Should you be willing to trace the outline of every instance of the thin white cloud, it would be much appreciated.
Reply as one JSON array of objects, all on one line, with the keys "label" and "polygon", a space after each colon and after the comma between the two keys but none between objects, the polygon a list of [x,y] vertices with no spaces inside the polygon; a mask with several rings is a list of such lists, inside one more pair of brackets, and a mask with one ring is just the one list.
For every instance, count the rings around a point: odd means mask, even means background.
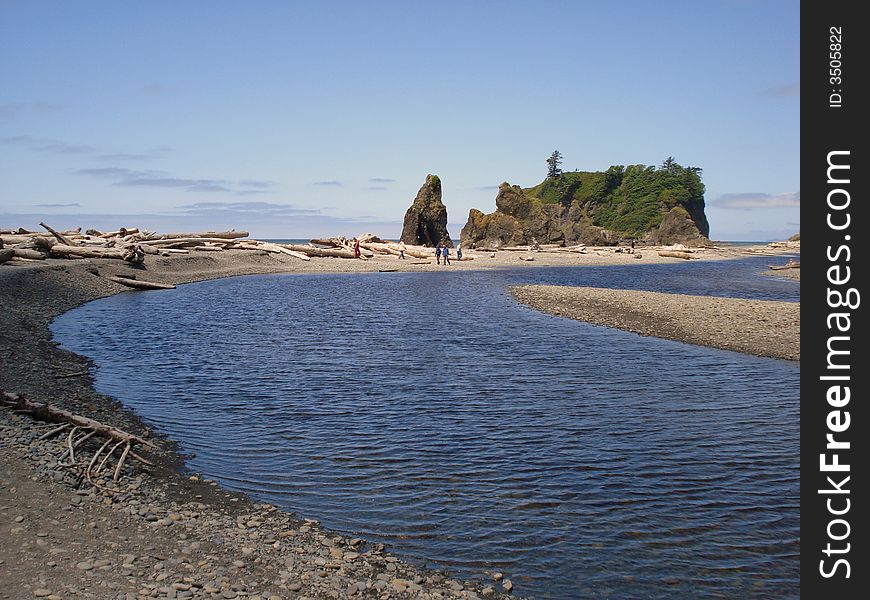
[{"label": "thin white cloud", "polygon": [[142,86],[139,90],[139,92],[144,95],[152,96],[165,94],[174,91],[174,88],[158,83],[152,83]]},{"label": "thin white cloud", "polygon": [[326,180],[324,181],[316,181],[312,183],[312,185],[319,186],[327,186],[342,187],[343,183],[338,180]]},{"label": "thin white cloud", "polygon": [[146,154],[124,153],[114,153],[110,154],[105,154],[94,157],[99,160],[110,161],[140,161],[147,160],[151,157]]},{"label": "thin white cloud", "polygon": [[120,167],[83,168],[78,170],[75,174],[103,179],[112,180],[110,185],[118,187],[147,187],[180,188],[188,192],[217,193],[230,193],[238,195],[249,195],[267,193],[271,193],[270,188],[276,186],[275,182],[252,179],[244,179],[236,181],[213,179],[198,179],[177,177],[163,171],[147,170],[139,170]]},{"label": "thin white cloud", "polygon": [[94,148],[89,145],[68,143],[64,141],[45,138],[41,138],[28,135],[17,135],[8,137],[0,138],[0,143],[7,145],[13,145],[26,147],[39,152],[58,154],[85,154],[94,152]]},{"label": "thin white cloud", "polygon": [[800,207],[800,191],[796,192],[786,192],[777,194],[757,193],[730,193],[721,195],[711,202],[711,206],[726,209],[747,210],[765,208],[785,208]]},{"label": "thin white cloud", "polygon": [[0,118],[15,118],[20,114],[29,112],[33,113],[42,114],[59,112],[65,109],[65,105],[41,102],[18,102],[16,103],[10,103],[0,104]]}]

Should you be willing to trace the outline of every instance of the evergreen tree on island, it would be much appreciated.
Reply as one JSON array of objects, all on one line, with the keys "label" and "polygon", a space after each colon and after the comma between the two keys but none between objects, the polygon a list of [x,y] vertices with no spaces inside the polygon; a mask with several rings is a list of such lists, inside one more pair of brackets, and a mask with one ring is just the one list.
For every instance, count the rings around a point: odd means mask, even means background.
[{"label": "evergreen tree on island", "polygon": [[562,170],[560,169],[560,165],[562,161],[562,155],[558,150],[554,150],[550,157],[545,161],[548,165],[548,171],[547,178],[555,178],[562,174]]},{"label": "evergreen tree on island", "polygon": [[673,174],[678,170],[679,166],[673,156],[669,156],[668,158],[664,160],[660,168],[660,169],[668,172]]}]

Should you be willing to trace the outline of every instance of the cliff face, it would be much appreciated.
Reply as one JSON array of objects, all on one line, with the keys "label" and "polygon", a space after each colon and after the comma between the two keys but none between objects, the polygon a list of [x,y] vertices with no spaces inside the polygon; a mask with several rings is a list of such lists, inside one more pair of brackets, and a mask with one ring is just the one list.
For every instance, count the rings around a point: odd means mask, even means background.
[{"label": "cliff face", "polygon": [[410,245],[418,245],[435,246],[439,242],[453,248],[453,244],[447,229],[447,212],[442,200],[441,182],[438,176],[429,174],[418,192],[413,204],[407,210],[404,219],[401,241]]},{"label": "cliff face", "polygon": [[611,167],[607,172],[575,172],[548,179],[533,188],[524,189],[504,183],[500,186],[496,199],[496,211],[487,215],[473,208],[461,235],[463,243],[478,247],[496,247],[527,244],[534,238],[541,243],[584,243],[590,245],[611,245],[632,240],[653,244],[679,243],[698,245],[708,243],[709,226],[704,211],[704,187],[700,180],[700,170],[674,164],[658,169],[641,165]]}]

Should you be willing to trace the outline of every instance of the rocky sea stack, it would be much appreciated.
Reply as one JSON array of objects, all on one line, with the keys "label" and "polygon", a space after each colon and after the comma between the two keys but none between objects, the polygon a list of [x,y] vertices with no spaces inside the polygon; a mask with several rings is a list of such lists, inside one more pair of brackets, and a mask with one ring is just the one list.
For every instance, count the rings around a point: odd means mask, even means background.
[{"label": "rocky sea stack", "polygon": [[428,174],[424,184],[419,190],[413,203],[405,213],[401,241],[410,245],[436,246],[439,242],[453,248],[453,244],[447,229],[447,211],[442,201],[442,191],[440,178],[436,175]]},{"label": "rocky sea stack", "polygon": [[603,172],[570,172],[547,178],[540,185],[525,189],[502,182],[496,197],[496,211],[487,215],[473,208],[461,234],[462,243],[475,247],[484,248],[529,244],[533,242],[570,244],[611,245],[633,241],[645,244],[671,244],[708,245],[709,226],[704,210],[704,187],[700,177],[701,170],[693,167],[683,167],[669,159],[659,168],[644,165],[614,166]]}]

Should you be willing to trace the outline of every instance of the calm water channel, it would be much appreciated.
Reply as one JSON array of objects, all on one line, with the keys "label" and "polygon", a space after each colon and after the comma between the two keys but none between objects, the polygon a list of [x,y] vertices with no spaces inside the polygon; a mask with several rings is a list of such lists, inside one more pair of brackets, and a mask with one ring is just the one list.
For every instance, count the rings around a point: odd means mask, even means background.
[{"label": "calm water channel", "polygon": [[471,576],[498,569],[514,579],[516,593],[554,598],[797,597],[799,550],[799,365],[636,335],[537,313],[512,301],[506,286],[521,283],[556,283],[798,301],[799,283],[757,275],[769,262],[763,258],[718,263],[627,267],[535,269],[471,272],[250,276],[185,285],[170,291],[126,293],[95,301],[59,317],[52,329],[63,346],[95,360],[97,390],[118,398],[195,455],[189,468],[337,530],[386,543],[401,556]]}]

